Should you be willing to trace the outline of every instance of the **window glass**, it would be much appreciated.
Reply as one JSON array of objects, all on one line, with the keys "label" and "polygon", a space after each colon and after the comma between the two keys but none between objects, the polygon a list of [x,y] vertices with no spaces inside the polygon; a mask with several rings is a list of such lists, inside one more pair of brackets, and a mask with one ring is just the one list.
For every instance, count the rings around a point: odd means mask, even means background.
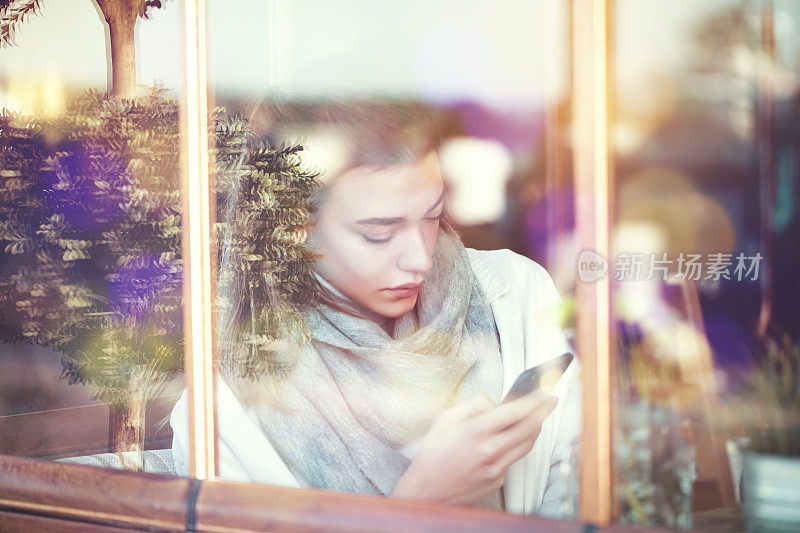
[{"label": "window glass", "polygon": [[[562,517],[572,496],[566,466],[580,429],[577,363],[561,369],[554,358],[571,351],[571,330],[561,319],[570,289],[569,268],[555,268],[569,242],[569,198],[564,170],[547,167],[547,150],[564,155],[567,13],[551,2],[504,2],[490,6],[477,2],[377,4],[368,2],[214,2],[209,2],[209,83],[220,119],[214,152],[217,208],[219,369],[217,398],[219,477],[280,485],[421,498],[523,513]],[[541,385],[552,392],[530,395],[510,406],[498,406],[521,372],[543,363],[551,363]],[[493,482],[486,482],[482,455],[495,450],[487,461],[498,469]],[[545,420],[537,438],[537,419]]]},{"label": "window glass", "polygon": [[180,151],[179,106],[177,96],[180,44],[177,5],[152,6],[130,16],[80,0],[53,2],[1,2],[0,108],[0,285],[0,453],[174,474],[168,418],[176,395],[182,388]]},{"label": "window glass", "polygon": [[[742,527],[742,513],[736,509],[740,493],[779,493],[787,481],[775,476],[772,489],[747,484],[747,452],[796,456],[798,443],[797,389],[798,365],[797,277],[798,255],[797,101],[798,71],[796,26],[800,12],[794,2],[762,2],[648,3],[621,1],[616,5],[614,151],[616,224],[613,230],[614,259],[609,261],[618,320],[619,370],[618,424],[614,448],[621,522],[679,528],[725,523]],[[743,505],[748,519],[764,528],[762,508],[753,497]],[[752,472],[764,472],[755,461]],[[790,507],[784,501],[772,509]]]}]

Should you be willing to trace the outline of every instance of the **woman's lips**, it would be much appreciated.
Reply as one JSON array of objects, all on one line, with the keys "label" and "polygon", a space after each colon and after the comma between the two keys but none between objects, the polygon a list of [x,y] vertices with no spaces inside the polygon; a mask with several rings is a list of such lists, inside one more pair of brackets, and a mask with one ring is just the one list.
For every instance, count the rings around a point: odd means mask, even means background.
[{"label": "woman's lips", "polygon": [[399,298],[406,298],[411,297],[417,295],[420,289],[421,284],[406,284],[394,288],[384,289]]}]

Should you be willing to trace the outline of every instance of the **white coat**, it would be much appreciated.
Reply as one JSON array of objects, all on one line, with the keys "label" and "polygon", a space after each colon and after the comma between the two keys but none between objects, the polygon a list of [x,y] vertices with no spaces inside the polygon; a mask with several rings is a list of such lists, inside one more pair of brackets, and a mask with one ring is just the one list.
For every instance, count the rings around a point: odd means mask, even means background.
[{"label": "white coat", "polygon": [[[509,250],[483,251],[466,249],[477,279],[491,304],[499,334],[503,374],[503,395],[509,390],[517,376],[525,370],[568,351],[572,351],[561,329],[550,321],[540,321],[541,313],[561,301],[548,272],[538,263]],[[559,398],[559,403],[545,421],[532,451],[509,468],[504,486],[505,508],[507,512],[519,514],[537,514],[556,518],[561,516],[562,502],[568,489],[567,480],[559,467],[561,462],[569,460],[569,453],[580,432],[580,404],[581,394],[578,363],[575,359],[551,393]],[[257,425],[245,412],[223,380],[217,379],[218,444],[219,478],[292,487],[306,486],[304,481],[294,476]],[[188,437],[187,395],[185,390],[172,411],[170,422],[173,432],[172,453],[178,475],[187,475]]]}]

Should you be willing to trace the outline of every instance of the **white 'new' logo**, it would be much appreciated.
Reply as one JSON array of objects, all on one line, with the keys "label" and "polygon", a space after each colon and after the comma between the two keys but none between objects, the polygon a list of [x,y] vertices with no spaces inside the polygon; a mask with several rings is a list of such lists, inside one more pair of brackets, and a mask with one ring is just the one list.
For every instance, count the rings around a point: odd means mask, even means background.
[{"label": "white 'new' logo", "polygon": [[603,256],[592,250],[583,250],[580,254],[578,260],[578,275],[580,280],[586,283],[591,283],[606,276],[608,269],[608,262]]}]

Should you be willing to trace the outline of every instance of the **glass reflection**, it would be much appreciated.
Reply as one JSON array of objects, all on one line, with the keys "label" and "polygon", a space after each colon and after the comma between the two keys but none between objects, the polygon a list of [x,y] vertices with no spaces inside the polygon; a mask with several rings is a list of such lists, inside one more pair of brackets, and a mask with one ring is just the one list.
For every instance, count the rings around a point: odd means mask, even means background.
[{"label": "glass reflection", "polygon": [[[515,223],[536,196],[518,197],[510,183],[533,191],[544,188],[533,162],[542,143],[542,100],[556,93],[537,74],[548,62],[524,23],[513,38],[507,14],[518,11],[526,21],[540,21],[543,5],[509,1],[498,11],[477,3],[407,4],[401,9],[364,3],[251,3],[237,10],[214,1],[210,4],[215,103],[225,109],[230,137],[217,147],[220,371],[218,382],[219,474],[221,478],[476,505],[518,513],[561,516],[568,488],[559,468],[579,430],[578,363],[571,365],[552,393],[559,403],[535,394],[516,404],[498,405],[520,372],[572,350],[556,316],[561,297],[546,269],[506,247],[547,261],[543,239],[515,233]],[[173,410],[174,450],[179,464],[189,464],[185,396]],[[495,449],[490,474],[477,459],[485,445]],[[239,158],[227,155],[230,143],[245,145]],[[481,429],[480,436],[469,436],[469,424]]]},{"label": "glass reflection", "polygon": [[[785,393],[782,406],[773,397],[783,382],[796,381],[798,339],[797,296],[797,211],[789,206],[797,196],[797,178],[786,178],[797,161],[796,141],[797,51],[795,34],[788,30],[798,19],[797,5],[785,2],[723,2],[688,5],[657,4],[657,16],[645,15],[639,2],[617,3],[615,165],[617,171],[615,257],[609,260],[609,275],[614,276],[620,357],[619,424],[615,447],[621,522],[682,528],[714,526],[734,529],[774,527],[789,516],[780,510],[769,525],[758,515],[766,500],[738,501],[747,476],[742,477],[742,453],[794,454],[788,444],[797,439],[797,394]],[[766,439],[742,448],[748,435]],[[788,509],[797,505],[782,500],[771,509]],[[756,411],[759,424],[750,424]]]},{"label": "glass reflection", "polygon": [[[158,11],[155,2],[125,16],[117,2],[99,2],[97,11],[86,2],[0,2],[1,36],[4,45],[0,124],[0,289],[0,322],[3,334],[0,349],[0,453],[174,474],[169,446],[171,434],[162,421],[172,407],[167,397],[182,385],[177,376],[182,365],[179,157],[181,150],[177,101],[164,86],[138,86],[134,34],[137,21]],[[65,35],[86,28],[85,42]],[[163,18],[157,25],[160,32],[171,29]],[[105,61],[104,26],[110,56]]]},{"label": "glass reflection", "polygon": [[[252,140],[242,158],[221,167],[219,304],[220,376],[218,383],[220,477],[471,505],[515,512],[560,515],[568,487],[557,465],[569,453],[580,426],[577,362],[558,371],[547,395],[540,390],[500,404],[519,373],[571,350],[562,329],[545,315],[561,301],[547,272],[539,265],[511,251],[481,251],[465,247],[446,213],[447,198],[438,155],[438,128],[429,109],[420,103],[373,99],[287,101],[274,95],[259,100],[248,125]],[[185,469],[188,450],[185,395],[173,411],[174,451]],[[526,478],[535,487],[532,496],[522,492]],[[320,166],[313,173],[305,165],[306,157]]]}]

